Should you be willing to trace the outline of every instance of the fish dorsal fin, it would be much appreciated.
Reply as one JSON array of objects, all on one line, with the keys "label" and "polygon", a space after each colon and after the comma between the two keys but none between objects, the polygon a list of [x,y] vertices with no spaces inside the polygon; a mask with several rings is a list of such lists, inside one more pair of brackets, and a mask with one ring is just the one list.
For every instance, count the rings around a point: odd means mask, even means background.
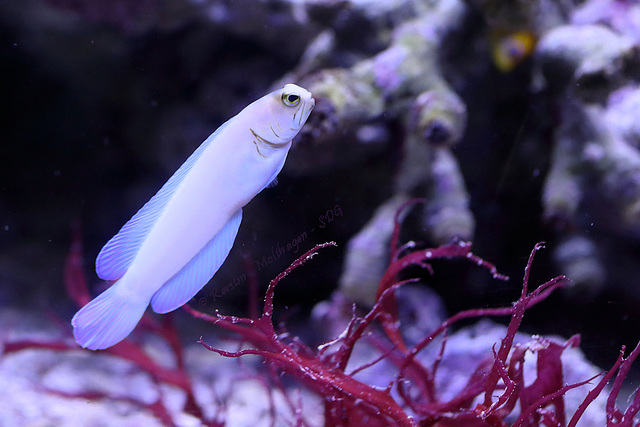
[{"label": "fish dorsal fin", "polygon": [[226,122],[207,138],[181,166],[152,198],[122,227],[118,233],[107,242],[98,255],[96,261],[96,271],[98,276],[105,280],[116,280],[122,277],[128,269],[145,239],[167,204],[188,173],[204,151],[228,122]]},{"label": "fish dorsal fin", "polygon": [[172,278],[163,285],[152,297],[151,304],[154,311],[158,313],[166,313],[174,310],[185,304],[196,295],[198,291],[204,287],[217,271],[226,259],[234,243],[242,218],[242,209],[239,209],[225,225],[207,244],[197,255],[193,258]]}]

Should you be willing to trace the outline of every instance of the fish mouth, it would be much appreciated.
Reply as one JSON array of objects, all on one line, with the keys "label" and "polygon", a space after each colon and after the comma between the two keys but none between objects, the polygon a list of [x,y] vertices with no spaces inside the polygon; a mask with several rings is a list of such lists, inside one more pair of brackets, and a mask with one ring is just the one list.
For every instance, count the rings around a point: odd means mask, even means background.
[{"label": "fish mouth", "polygon": [[306,122],[315,106],[315,99],[311,97],[301,108],[301,113],[297,124],[297,128],[300,129]]}]

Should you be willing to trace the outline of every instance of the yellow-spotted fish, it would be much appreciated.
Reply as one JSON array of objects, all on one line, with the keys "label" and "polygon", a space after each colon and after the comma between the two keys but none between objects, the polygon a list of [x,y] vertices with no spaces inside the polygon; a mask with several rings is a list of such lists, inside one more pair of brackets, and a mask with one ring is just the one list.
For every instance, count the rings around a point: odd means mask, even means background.
[{"label": "yellow-spotted fish", "polygon": [[493,30],[490,37],[492,58],[497,69],[503,73],[507,73],[512,71],[532,54],[536,47],[537,39],[535,35],[529,31],[515,31],[514,32]]},{"label": "yellow-spotted fish", "polygon": [[210,280],[225,260],[233,245],[241,220],[243,207],[274,180],[283,167],[292,141],[306,121],[315,104],[310,92],[291,83],[252,103],[210,135],[165,184],[121,229],[102,249],[96,260],[96,272],[100,278],[117,282],[77,312],[72,320],[75,339],[83,347],[94,350],[107,348],[123,340],[136,326],[150,303],[156,313],[167,313],[185,304]]}]

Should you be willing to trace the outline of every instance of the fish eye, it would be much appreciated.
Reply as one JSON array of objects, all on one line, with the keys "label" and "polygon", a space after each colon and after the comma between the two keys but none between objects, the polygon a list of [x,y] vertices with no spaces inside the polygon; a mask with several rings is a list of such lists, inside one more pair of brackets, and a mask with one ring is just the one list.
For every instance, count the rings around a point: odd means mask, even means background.
[{"label": "fish eye", "polygon": [[300,96],[293,94],[291,94],[283,93],[282,98],[283,103],[287,106],[292,107],[297,105],[300,101]]}]

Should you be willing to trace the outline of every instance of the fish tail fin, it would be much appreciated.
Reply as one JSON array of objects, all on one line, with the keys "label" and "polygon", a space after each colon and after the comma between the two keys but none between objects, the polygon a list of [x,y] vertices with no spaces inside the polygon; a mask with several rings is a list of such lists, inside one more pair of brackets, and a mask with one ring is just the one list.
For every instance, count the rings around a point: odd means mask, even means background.
[{"label": "fish tail fin", "polygon": [[78,344],[85,348],[93,350],[103,349],[113,346],[128,336],[139,322],[149,304],[149,300],[127,297],[126,293],[121,292],[121,285],[118,281],[79,310],[74,316],[71,323],[74,329],[74,336]]}]

